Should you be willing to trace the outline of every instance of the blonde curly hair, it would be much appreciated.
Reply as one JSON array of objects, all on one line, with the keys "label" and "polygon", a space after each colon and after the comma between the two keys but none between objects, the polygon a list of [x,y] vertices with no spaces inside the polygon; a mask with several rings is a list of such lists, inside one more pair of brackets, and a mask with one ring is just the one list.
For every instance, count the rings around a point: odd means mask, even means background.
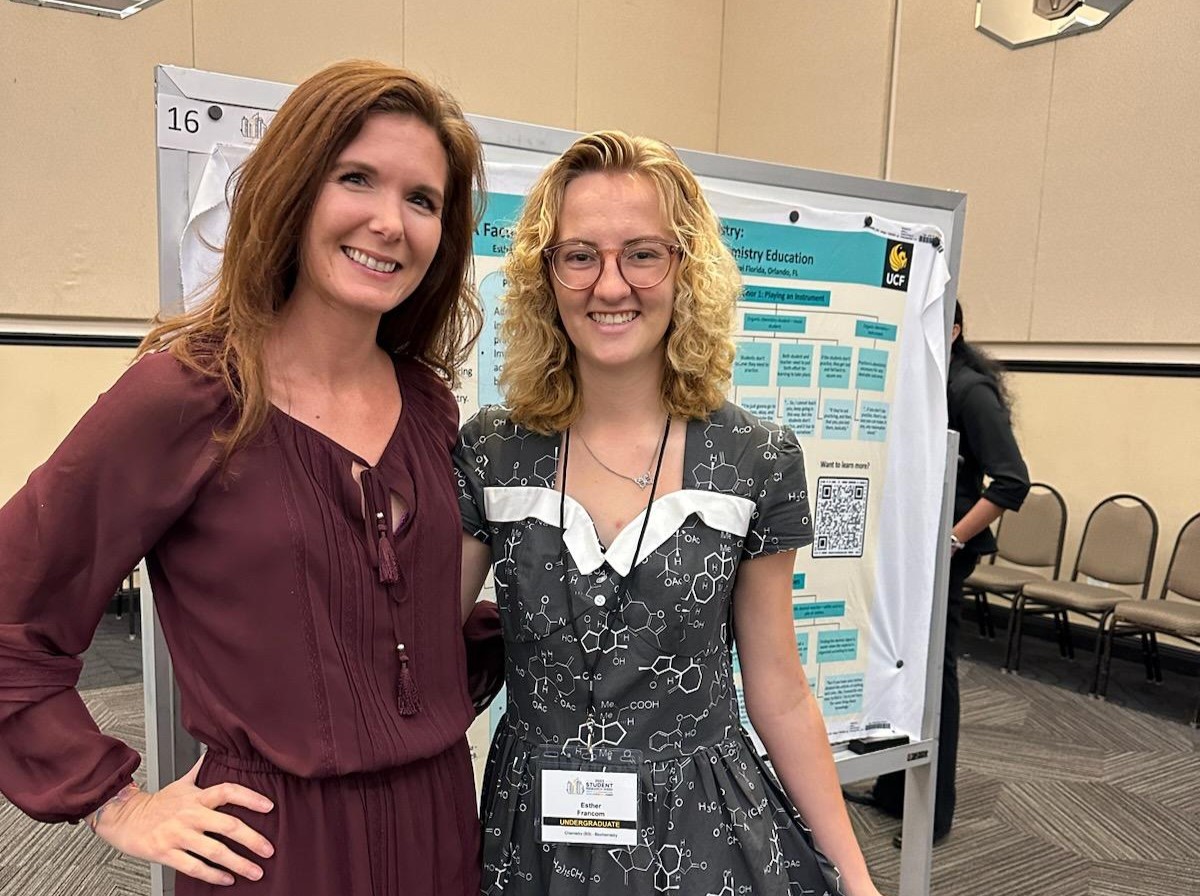
[{"label": "blonde curly hair", "polygon": [[592,172],[637,174],[648,178],[655,186],[662,212],[683,252],[676,280],[672,319],[666,334],[666,370],[661,387],[663,405],[671,415],[700,420],[723,404],[735,356],[731,336],[736,301],[742,286],[736,263],[721,239],[719,222],[693,175],[670,147],[659,141],[615,131],[599,131],[580,138],[543,171],[529,193],[517,223],[504,271],[508,286],[503,301],[502,337],[507,347],[501,380],[513,421],[544,435],[565,430],[582,412],[574,348],[563,328],[543,252],[555,241],[566,186],[581,175]]}]

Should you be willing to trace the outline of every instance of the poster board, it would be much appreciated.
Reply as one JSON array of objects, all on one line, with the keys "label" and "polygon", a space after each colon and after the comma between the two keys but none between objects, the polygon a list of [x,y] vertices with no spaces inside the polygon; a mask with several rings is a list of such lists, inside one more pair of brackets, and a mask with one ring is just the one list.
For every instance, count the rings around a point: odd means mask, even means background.
[{"label": "poster board", "polygon": [[[932,795],[929,775],[937,713],[954,445],[945,438],[945,365],[965,206],[963,195],[683,150],[718,215],[747,285],[737,309],[737,357],[730,399],[759,415],[792,425],[805,448],[817,541],[798,555],[793,596],[796,643],[836,744],[877,731],[908,733],[910,746],[861,756],[836,751],[842,781],[859,780],[889,770],[911,770],[905,843],[928,843],[928,835],[910,826],[929,827]],[[290,86],[161,65],[156,72],[159,161],[160,292],[165,312],[194,300],[215,268],[204,248],[221,244],[224,183],[269,125]],[[485,327],[457,396],[464,421],[481,405],[503,401],[496,380],[504,358],[498,325],[509,228],[537,172],[578,136],[568,131],[471,115],[485,146],[489,178],[489,209],[475,236],[475,274],[485,309]],[[168,657],[152,614],[146,614],[145,659],[151,786],[172,780],[195,747],[180,728]],[[902,859],[902,893],[919,893],[928,875],[928,854],[907,849]],[[479,768],[494,717],[483,716],[470,733]]]}]

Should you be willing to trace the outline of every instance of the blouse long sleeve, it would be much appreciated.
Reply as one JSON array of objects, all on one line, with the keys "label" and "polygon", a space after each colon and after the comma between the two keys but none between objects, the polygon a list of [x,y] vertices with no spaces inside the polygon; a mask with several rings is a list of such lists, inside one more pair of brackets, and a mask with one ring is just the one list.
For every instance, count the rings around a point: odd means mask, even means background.
[{"label": "blouse long sleeve", "polygon": [[82,665],[79,655],[87,648],[107,603],[125,575],[187,509],[202,483],[215,472],[217,451],[211,438],[228,402],[220,385],[188,370],[167,353],[144,357],[98,400],[45,464],[32,473],[27,484],[0,510],[0,790],[23,811],[41,821],[75,821],[88,814],[128,784],[140,758],[129,746],[100,732],[75,689]]},{"label": "blouse long sleeve", "polygon": [[1002,508],[1015,511],[1020,508],[1030,488],[1029,474],[1013,433],[1009,413],[990,384],[980,382],[970,386],[963,396],[960,414],[963,436],[978,468],[989,477],[989,481],[981,495]]}]

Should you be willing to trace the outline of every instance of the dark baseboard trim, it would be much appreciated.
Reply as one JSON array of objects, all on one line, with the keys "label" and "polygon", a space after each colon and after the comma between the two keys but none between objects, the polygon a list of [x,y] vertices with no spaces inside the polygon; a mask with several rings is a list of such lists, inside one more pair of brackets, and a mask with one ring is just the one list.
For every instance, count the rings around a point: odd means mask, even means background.
[{"label": "dark baseboard trim", "polygon": [[1016,373],[1044,373],[1065,374],[1195,378],[1200,377],[1200,365],[1181,363],[1145,362],[1024,360],[999,360],[1004,371]]},{"label": "dark baseboard trim", "polygon": [[134,349],[142,342],[141,337],[131,336],[96,334],[32,333],[0,332],[0,345],[19,346],[111,348]]},{"label": "dark baseboard trim", "polygon": [[[1016,373],[1038,373],[1189,378],[1200,378],[1200,364],[1149,362],[1023,360],[998,360],[1005,371]],[[132,349],[141,344],[141,337],[135,336],[100,334],[0,332],[0,345],[54,347],[84,347]]]}]

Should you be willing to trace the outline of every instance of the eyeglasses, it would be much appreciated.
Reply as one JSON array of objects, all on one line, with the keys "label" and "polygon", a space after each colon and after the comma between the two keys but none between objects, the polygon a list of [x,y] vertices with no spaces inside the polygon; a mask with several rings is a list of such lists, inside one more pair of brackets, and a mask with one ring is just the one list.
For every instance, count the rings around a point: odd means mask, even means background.
[{"label": "eyeglasses", "polygon": [[568,290],[587,290],[597,283],[602,274],[605,255],[612,254],[616,256],[617,268],[621,276],[631,288],[650,289],[660,284],[670,273],[674,254],[682,254],[681,246],[660,240],[644,239],[630,242],[617,249],[601,250],[587,244],[576,241],[565,242],[546,248],[543,253],[556,280]]}]

